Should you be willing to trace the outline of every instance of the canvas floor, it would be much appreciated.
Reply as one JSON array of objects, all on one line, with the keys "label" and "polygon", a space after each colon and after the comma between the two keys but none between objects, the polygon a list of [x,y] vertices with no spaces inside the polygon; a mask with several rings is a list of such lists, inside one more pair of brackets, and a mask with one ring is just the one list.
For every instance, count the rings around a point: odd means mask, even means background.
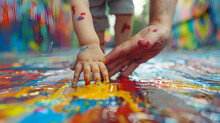
[{"label": "canvas floor", "polygon": [[0,122],[19,122],[23,123],[38,122],[84,122],[88,123],[93,122],[122,122],[162,122],[166,123],[187,122],[220,122],[220,50],[211,49],[213,50],[185,51],[173,52],[165,51],[159,55],[145,63],[141,64],[132,74],[129,78],[112,78],[110,84],[92,84],[88,86],[84,86],[84,82],[82,78],[76,87],[72,85],[73,72],[69,68],[76,56],[76,52],[64,51],[60,51],[49,55],[43,55],[35,53],[28,53],[24,54],[14,53],[0,53]]}]

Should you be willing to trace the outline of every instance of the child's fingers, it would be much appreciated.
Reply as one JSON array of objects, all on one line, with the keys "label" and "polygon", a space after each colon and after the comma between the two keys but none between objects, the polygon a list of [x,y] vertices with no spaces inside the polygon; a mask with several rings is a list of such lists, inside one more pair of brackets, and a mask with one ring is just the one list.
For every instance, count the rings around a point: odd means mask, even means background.
[{"label": "child's fingers", "polygon": [[82,71],[82,64],[79,63],[78,65],[77,63],[74,74],[73,83],[75,86],[78,82],[79,78]]},{"label": "child's fingers", "polygon": [[105,63],[100,63],[99,66],[100,69],[103,77],[104,78],[104,82],[110,83],[109,82],[109,80],[108,71],[105,65],[103,64]]},{"label": "child's fingers", "polygon": [[78,60],[76,60],[70,69],[73,70],[75,70],[75,68],[78,62]]},{"label": "child's fingers", "polygon": [[89,85],[90,83],[91,69],[89,65],[87,64],[86,63],[83,67],[84,75],[85,85]]},{"label": "child's fingers", "polygon": [[97,64],[92,64],[91,67],[94,78],[96,83],[98,82],[102,82],[101,81],[100,71],[99,68]]}]

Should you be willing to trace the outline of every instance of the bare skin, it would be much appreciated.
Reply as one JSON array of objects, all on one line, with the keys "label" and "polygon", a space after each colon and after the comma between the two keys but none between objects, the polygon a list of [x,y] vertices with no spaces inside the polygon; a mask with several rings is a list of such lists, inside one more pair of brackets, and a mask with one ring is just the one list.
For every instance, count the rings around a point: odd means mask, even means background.
[{"label": "bare skin", "polygon": [[173,16],[175,11],[177,0],[151,0],[150,3],[150,22],[149,26],[140,31],[140,32],[125,42],[119,45],[115,48],[105,57],[106,59],[106,64],[109,71],[109,76],[113,76],[116,72],[121,71],[121,76],[127,76],[131,74],[140,64],[145,62],[147,61],[161,52],[168,43],[169,38],[171,33],[171,29],[173,21]]},{"label": "bare skin", "polygon": [[84,78],[87,86],[90,82],[91,73],[93,73],[94,78],[95,82],[101,82],[101,78],[100,73],[101,72],[105,82],[109,82],[108,72],[105,65],[105,60],[104,55],[100,47],[100,42],[98,37],[94,29],[91,14],[89,10],[89,4],[88,0],[71,0],[71,4],[73,21],[73,25],[81,47],[80,51],[78,53],[77,58],[74,64],[71,68],[71,69],[75,71],[74,73],[73,84],[77,84],[80,76],[81,72],[84,72]]},{"label": "bare skin", "polygon": [[[126,41],[131,37],[132,30],[133,24],[133,18],[132,20],[133,15],[131,14],[116,14],[115,31],[115,46],[117,46]],[[105,51],[105,47],[104,34],[104,30],[102,31],[97,31],[97,35],[98,35],[100,41],[100,45],[103,52]]]}]

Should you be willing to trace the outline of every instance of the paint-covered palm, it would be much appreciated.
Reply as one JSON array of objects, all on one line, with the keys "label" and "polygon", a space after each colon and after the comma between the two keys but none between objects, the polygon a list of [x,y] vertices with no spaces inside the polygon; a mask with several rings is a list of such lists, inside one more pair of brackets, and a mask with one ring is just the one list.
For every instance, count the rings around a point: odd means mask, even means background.
[{"label": "paint-covered palm", "polygon": [[115,48],[105,57],[106,59],[106,64],[109,71],[109,76],[113,75],[117,72],[121,71],[121,76],[127,76],[131,74],[140,64],[146,62],[146,61],[160,53],[163,49],[168,43],[168,40],[170,36],[171,28],[172,27],[164,25],[158,24],[154,25],[149,26],[142,30],[137,34],[127,41],[121,44]]},{"label": "paint-covered palm", "polygon": [[105,65],[105,60],[103,52],[102,52],[100,47],[99,44],[92,44],[90,45],[82,46],[78,53],[76,61],[72,67],[70,68],[75,71],[74,74],[73,84],[77,84],[79,77],[82,71],[84,72],[84,78],[87,86],[90,82],[90,80],[91,72],[92,72],[96,83],[101,81],[100,71],[101,72],[105,82],[109,82],[108,72]]}]

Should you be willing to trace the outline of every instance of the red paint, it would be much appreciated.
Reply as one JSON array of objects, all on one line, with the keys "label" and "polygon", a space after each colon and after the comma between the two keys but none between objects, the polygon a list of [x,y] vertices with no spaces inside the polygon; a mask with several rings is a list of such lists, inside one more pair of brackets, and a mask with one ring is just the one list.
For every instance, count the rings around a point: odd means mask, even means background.
[{"label": "red paint", "polygon": [[157,32],[157,29],[154,29],[153,32]]},{"label": "red paint", "polygon": [[139,82],[134,81],[130,81],[128,77],[123,77],[119,79],[119,89],[127,91],[136,90],[139,88],[137,84]]},{"label": "red paint", "polygon": [[75,14],[75,8],[76,7],[72,6],[72,14]]},{"label": "red paint", "polygon": [[2,20],[1,25],[2,25],[2,29],[4,30],[8,28],[10,28],[11,24],[8,11],[9,9],[9,7],[6,0],[5,1],[5,3],[1,6],[2,10],[2,18],[1,16]]},{"label": "red paint", "polygon": [[80,14],[82,15],[86,15],[86,13],[84,12],[82,13]]},{"label": "red paint", "polygon": [[138,41],[138,45],[143,48],[148,48],[150,46],[150,42],[146,39],[141,39]]},{"label": "red paint", "polygon": [[83,20],[85,18],[83,16],[87,14],[84,12],[82,13],[81,14],[77,19],[77,21]]},{"label": "red paint", "polygon": [[125,22],[122,28],[121,33],[125,33],[123,32],[127,29],[130,30],[131,28],[132,27]]},{"label": "red paint", "polygon": [[121,57],[122,56],[125,55],[125,51],[123,50],[121,51],[120,52]]}]

